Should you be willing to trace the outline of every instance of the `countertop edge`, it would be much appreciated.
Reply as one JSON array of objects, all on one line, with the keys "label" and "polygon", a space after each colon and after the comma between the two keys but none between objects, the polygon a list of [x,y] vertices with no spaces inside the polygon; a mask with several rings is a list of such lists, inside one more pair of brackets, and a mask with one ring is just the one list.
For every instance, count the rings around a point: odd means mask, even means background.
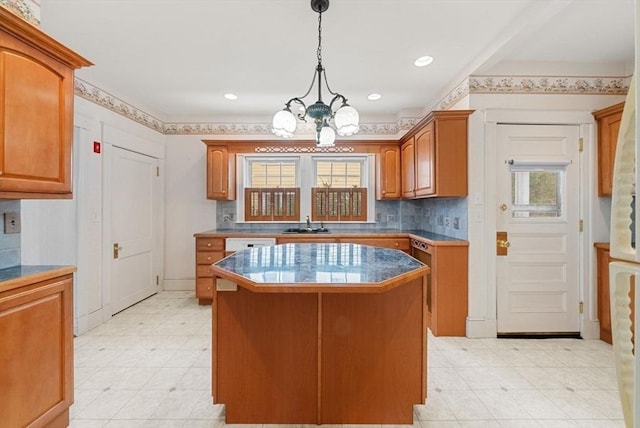
[{"label": "countertop edge", "polygon": [[51,266],[51,269],[35,273],[23,275],[19,277],[3,281],[0,281],[0,292],[8,291],[17,288],[58,277],[74,273],[76,270],[76,266]]},{"label": "countertop edge", "polygon": [[328,234],[296,234],[240,232],[209,230],[193,234],[194,238],[225,238],[229,237],[234,238],[272,238],[285,237],[288,239],[309,239],[310,237],[327,238],[333,238],[338,239],[348,237],[377,238],[391,238],[396,237],[403,238],[416,239],[435,246],[469,246],[469,241],[456,238],[450,238],[446,240],[440,240],[427,238],[414,232],[404,231],[399,231],[379,232],[373,231],[369,232],[365,231],[361,232],[332,232]]}]

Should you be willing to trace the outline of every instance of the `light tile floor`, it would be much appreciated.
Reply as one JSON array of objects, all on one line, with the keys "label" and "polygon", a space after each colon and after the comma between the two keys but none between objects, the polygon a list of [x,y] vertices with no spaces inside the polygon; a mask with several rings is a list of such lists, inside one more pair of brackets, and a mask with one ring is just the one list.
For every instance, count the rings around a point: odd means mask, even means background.
[{"label": "light tile floor", "polygon": [[[430,337],[428,347],[428,398],[426,404],[415,406],[414,428],[485,427],[527,428],[532,427],[624,427],[618,394],[611,346],[599,341],[564,339],[531,340]],[[195,427],[220,427],[224,425],[224,406],[211,404],[210,388],[211,320],[210,307],[198,305],[192,292],[162,292],[118,314],[106,323],[75,339],[75,402],[71,409],[71,427]]]}]

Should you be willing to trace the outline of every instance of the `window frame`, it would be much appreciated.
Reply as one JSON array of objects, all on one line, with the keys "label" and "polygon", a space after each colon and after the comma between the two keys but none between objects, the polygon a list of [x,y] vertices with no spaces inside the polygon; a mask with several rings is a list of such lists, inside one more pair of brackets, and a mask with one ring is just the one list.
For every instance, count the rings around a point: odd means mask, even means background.
[{"label": "window frame", "polygon": [[[311,189],[315,186],[317,173],[315,160],[352,161],[359,158],[361,162],[361,187],[367,188],[366,211],[366,220],[330,222],[324,223],[375,223],[375,153],[338,154],[332,153],[299,153],[288,155],[278,154],[270,155],[245,153],[237,155],[236,190],[239,196],[236,200],[236,212],[237,218],[236,223],[283,223],[302,222],[308,214],[311,219],[312,211],[312,193]],[[250,182],[250,161],[291,161],[296,160],[296,184],[300,189],[300,219],[283,221],[254,221],[246,220],[244,215],[245,201],[245,184]],[[313,174],[303,174],[302,171],[313,171]]]}]

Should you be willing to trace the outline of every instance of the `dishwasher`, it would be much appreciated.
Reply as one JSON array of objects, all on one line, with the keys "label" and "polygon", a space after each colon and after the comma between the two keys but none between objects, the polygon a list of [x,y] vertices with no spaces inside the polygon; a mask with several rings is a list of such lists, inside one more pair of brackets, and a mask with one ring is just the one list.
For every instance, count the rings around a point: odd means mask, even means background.
[{"label": "dishwasher", "polygon": [[[225,238],[225,257],[235,252],[246,249],[251,248],[267,246],[276,244],[275,238]],[[216,278],[216,287],[217,291],[237,291],[237,284],[222,278]]]},{"label": "dishwasher", "polygon": [[415,239],[411,239],[411,255],[418,260],[426,265],[430,268],[430,272],[426,277],[427,286],[426,299],[427,327],[431,327],[432,309],[432,283],[431,279],[432,275],[431,268],[432,270],[432,260],[431,262],[432,252],[428,244],[422,241]]},{"label": "dishwasher", "polygon": [[234,252],[244,249],[264,246],[275,245],[276,243],[275,238],[248,238],[245,237],[241,238],[226,238],[225,243],[225,252],[227,255]]}]

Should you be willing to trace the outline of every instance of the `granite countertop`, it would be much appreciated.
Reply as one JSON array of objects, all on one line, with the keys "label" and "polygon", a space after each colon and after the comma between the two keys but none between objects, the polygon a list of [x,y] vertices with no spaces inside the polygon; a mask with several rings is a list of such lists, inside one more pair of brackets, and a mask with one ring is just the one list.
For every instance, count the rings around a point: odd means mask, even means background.
[{"label": "granite countertop", "polygon": [[323,243],[291,243],[271,246],[249,248],[235,253],[215,263],[211,268],[215,275],[228,279],[254,291],[320,291],[326,292],[337,291],[330,289],[369,291],[385,291],[409,280],[425,275],[429,272],[429,268],[417,260],[398,250],[355,244]]},{"label": "granite countertop", "polygon": [[4,291],[41,281],[72,273],[77,269],[73,266],[51,265],[20,265],[13,267],[0,269],[0,291]]},{"label": "granite countertop", "polygon": [[307,237],[311,236],[320,237],[336,237],[353,235],[362,236],[377,236],[384,237],[390,235],[407,235],[411,238],[421,239],[432,242],[455,243],[466,243],[466,240],[461,239],[422,230],[392,229],[373,229],[369,230],[365,229],[331,229],[329,226],[329,233],[308,233],[296,234],[282,233],[287,228],[283,226],[282,230],[274,230],[272,231],[263,229],[258,231],[231,229],[215,229],[201,232],[194,235],[196,237],[209,236],[257,237],[273,237],[284,236],[291,237],[300,236]]}]

